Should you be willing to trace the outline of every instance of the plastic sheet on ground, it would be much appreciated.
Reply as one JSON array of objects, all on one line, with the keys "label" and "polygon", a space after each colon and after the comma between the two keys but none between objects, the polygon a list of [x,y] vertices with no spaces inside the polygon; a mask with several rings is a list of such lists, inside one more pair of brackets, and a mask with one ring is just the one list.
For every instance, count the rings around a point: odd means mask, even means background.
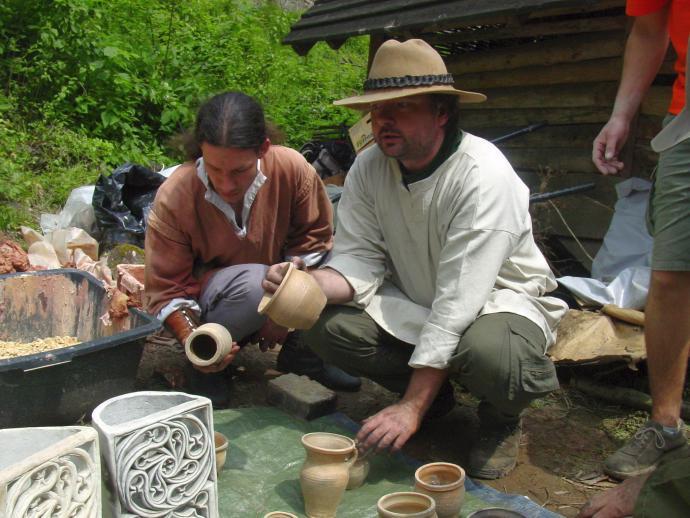
[{"label": "plastic sheet on ground", "polygon": [[[306,454],[300,440],[303,434],[316,431],[326,431],[354,437],[358,425],[342,414],[333,414],[308,422],[291,416],[273,407],[256,407],[214,411],[214,428],[229,437],[228,458],[218,480],[220,517],[260,517],[271,511],[284,510],[304,517],[304,507],[299,482],[299,473]],[[383,495],[391,492],[412,490],[415,469],[422,463],[401,455],[381,454],[370,456],[371,470],[363,486],[346,492],[338,509],[338,518],[358,518],[377,517],[376,502]],[[505,494],[466,478],[466,495],[461,514],[464,518],[473,511],[489,507],[502,507],[512,509],[533,518],[548,518],[561,516],[541,507],[524,496]]]},{"label": "plastic sheet on ground", "polygon": [[619,307],[640,310],[644,308],[647,296],[651,271],[649,267],[628,267],[621,272],[609,283],[604,282],[594,279],[566,276],[558,279],[559,283],[566,287],[575,295],[585,302],[585,305],[596,305],[613,304]]}]

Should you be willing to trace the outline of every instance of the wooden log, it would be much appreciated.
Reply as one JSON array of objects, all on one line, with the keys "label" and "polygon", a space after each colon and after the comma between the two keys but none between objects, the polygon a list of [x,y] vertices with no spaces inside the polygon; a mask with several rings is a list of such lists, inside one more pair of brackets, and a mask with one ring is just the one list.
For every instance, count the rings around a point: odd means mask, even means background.
[{"label": "wooden log", "polygon": [[574,172],[595,174],[597,171],[591,159],[591,146],[585,148],[554,147],[532,148],[513,148],[503,149],[503,152],[514,168],[537,170],[547,168],[557,171],[569,173]]},{"label": "wooden log", "polygon": [[481,129],[500,126],[520,128],[542,121],[547,121],[550,125],[565,124],[579,124],[598,123],[602,125],[608,120],[611,110],[611,106],[553,108],[543,109],[545,108],[486,110],[462,107],[460,111],[460,123],[463,128],[473,133],[479,134]]},{"label": "wooden log", "polygon": [[[606,401],[620,405],[648,411],[652,410],[652,399],[650,395],[641,391],[629,388],[621,387],[600,383],[587,378],[571,378],[569,385],[574,388],[586,394],[600,398]],[[686,420],[690,418],[690,404],[684,400],[681,405],[681,418]]]},{"label": "wooden log", "polygon": [[546,66],[551,66],[563,63],[577,62],[603,58],[620,57],[624,49],[625,36],[623,32],[611,34],[592,33],[588,34],[570,35],[555,39],[536,43],[529,43],[479,52],[465,53],[447,59],[447,65],[449,72],[455,75],[496,70],[505,70],[537,65]]},{"label": "wooden log", "polygon": [[587,107],[599,106],[611,108],[615,99],[618,86],[616,82],[597,82],[591,83],[540,86],[500,88],[483,90],[488,99],[477,109],[552,108]]},{"label": "wooden log", "polygon": [[[528,66],[507,71],[501,70],[494,70],[454,75],[456,88],[482,91],[489,88],[521,86],[565,84],[600,81],[605,82],[611,81],[618,82],[620,78],[622,67],[622,60],[620,56],[615,57],[544,66],[540,65]],[[665,60],[659,73],[664,75],[673,74],[673,60]]]},{"label": "wooden log", "polygon": [[[499,143],[498,147],[502,149],[519,148],[559,148],[557,147],[580,149],[591,147],[593,140],[601,129],[601,124],[573,124],[569,125],[548,125],[533,131]],[[516,129],[514,128],[501,127],[483,129],[480,135],[489,140],[508,134]]]}]

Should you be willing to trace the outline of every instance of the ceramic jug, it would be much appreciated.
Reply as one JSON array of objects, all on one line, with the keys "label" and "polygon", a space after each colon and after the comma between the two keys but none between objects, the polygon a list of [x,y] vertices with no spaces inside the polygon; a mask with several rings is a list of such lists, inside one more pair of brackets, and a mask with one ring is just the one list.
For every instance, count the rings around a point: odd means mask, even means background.
[{"label": "ceramic jug", "polygon": [[454,518],[458,516],[465,496],[465,472],[461,467],[455,464],[444,462],[435,462],[421,466],[416,470],[414,491],[428,495],[434,500],[439,518]]},{"label": "ceramic jug", "polygon": [[311,518],[332,518],[336,516],[336,510],[341,500],[349,479],[348,471],[357,458],[357,451],[354,441],[348,437],[336,434],[323,432],[306,433],[302,438],[302,443],[306,451],[306,458],[300,473],[300,482],[307,516]]}]

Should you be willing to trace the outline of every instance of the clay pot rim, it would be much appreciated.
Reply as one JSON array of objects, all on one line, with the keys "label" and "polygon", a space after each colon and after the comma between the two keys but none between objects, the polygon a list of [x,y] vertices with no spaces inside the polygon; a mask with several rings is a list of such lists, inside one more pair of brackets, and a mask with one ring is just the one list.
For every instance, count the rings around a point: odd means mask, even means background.
[{"label": "clay pot rim", "polygon": [[413,491],[406,491],[402,492],[395,492],[384,495],[377,500],[377,508],[385,511],[394,517],[407,517],[411,516],[414,517],[415,515],[397,513],[389,510],[382,506],[382,502],[393,497],[406,496],[410,496],[419,497],[429,503],[431,505],[426,509],[415,514],[421,515],[430,511],[436,511],[436,504],[433,498],[425,494]]},{"label": "clay pot rim", "polygon": [[[356,448],[354,440],[346,436],[328,432],[312,432],[303,435],[301,439],[302,445],[320,453],[335,454],[344,454],[349,452]],[[309,438],[315,436],[327,436],[348,441],[350,445],[343,448],[326,448],[309,443]]]},{"label": "clay pot rim", "polygon": [[274,300],[278,298],[281,292],[287,284],[288,279],[292,273],[296,268],[293,262],[288,262],[288,269],[284,275],[283,279],[275,292],[271,295],[265,293],[260,301],[259,305],[257,309],[258,313],[263,315],[267,313]]},{"label": "clay pot rim", "polygon": [[[220,453],[228,449],[229,442],[226,436],[220,432],[214,430],[214,444],[216,453]],[[219,438],[221,442],[220,446],[217,443]]]},{"label": "clay pot rim", "polygon": [[192,344],[195,338],[199,336],[209,336],[213,337],[210,331],[212,330],[218,333],[225,334],[226,332],[230,343],[232,343],[232,337],[228,329],[224,326],[218,323],[208,322],[210,323],[205,323],[195,329],[187,338],[184,345],[185,354],[189,361],[198,366],[209,366],[217,363],[223,358],[216,358],[218,351],[209,359],[204,359],[198,356],[192,349]]},{"label": "clay pot rim", "polygon": [[[464,485],[466,475],[464,469],[460,466],[456,464],[445,462],[432,462],[419,467],[415,472],[415,482],[426,490],[431,491],[447,491],[455,489]],[[459,469],[459,478],[457,481],[445,484],[430,484],[424,481],[421,477],[423,472],[427,472],[432,473],[440,471],[451,471],[457,472]]]}]

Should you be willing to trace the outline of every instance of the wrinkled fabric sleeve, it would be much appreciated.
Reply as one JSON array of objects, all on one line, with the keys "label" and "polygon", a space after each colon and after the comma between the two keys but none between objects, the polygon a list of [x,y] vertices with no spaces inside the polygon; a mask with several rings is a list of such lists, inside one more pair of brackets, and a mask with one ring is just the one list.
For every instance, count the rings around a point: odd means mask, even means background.
[{"label": "wrinkled fabric sleeve", "polygon": [[[503,263],[509,256],[518,236],[504,230],[496,230],[500,225],[500,210],[491,209],[491,203],[483,204],[485,213],[480,215],[477,200],[482,196],[477,193],[464,199],[449,227],[446,240],[441,251],[434,299],[429,317],[422,328],[419,342],[410,358],[409,365],[416,368],[422,367],[447,368],[449,360],[456,348],[461,336],[475,319],[488,299]],[[482,220],[482,228],[476,228],[475,223]],[[493,212],[497,215],[486,217]],[[507,204],[511,200],[502,200]]]},{"label": "wrinkled fabric sleeve", "polygon": [[342,195],[338,208],[338,225],[333,254],[326,265],[342,274],[352,287],[355,293],[353,300],[354,304],[362,308],[367,306],[382,283],[386,272],[386,252],[383,238],[374,209],[374,202],[371,195],[373,189],[366,189],[365,176],[360,168],[360,161],[356,160],[346,178]]},{"label": "wrinkled fabric sleeve", "polygon": [[174,299],[187,299],[193,301],[198,299],[200,291],[200,282],[193,276],[194,257],[190,241],[187,235],[179,229],[174,220],[170,218],[170,213],[161,204],[156,204],[150,214],[147,227],[145,243],[145,289],[147,310],[153,314],[158,314],[162,308]]},{"label": "wrinkled fabric sleeve", "polygon": [[288,234],[285,247],[285,257],[301,256],[308,263],[314,264],[321,259],[313,254],[326,254],[333,247],[333,209],[323,184],[313,167],[304,160],[304,164],[296,166],[302,168],[299,175],[299,181],[293,203],[289,234]]}]

